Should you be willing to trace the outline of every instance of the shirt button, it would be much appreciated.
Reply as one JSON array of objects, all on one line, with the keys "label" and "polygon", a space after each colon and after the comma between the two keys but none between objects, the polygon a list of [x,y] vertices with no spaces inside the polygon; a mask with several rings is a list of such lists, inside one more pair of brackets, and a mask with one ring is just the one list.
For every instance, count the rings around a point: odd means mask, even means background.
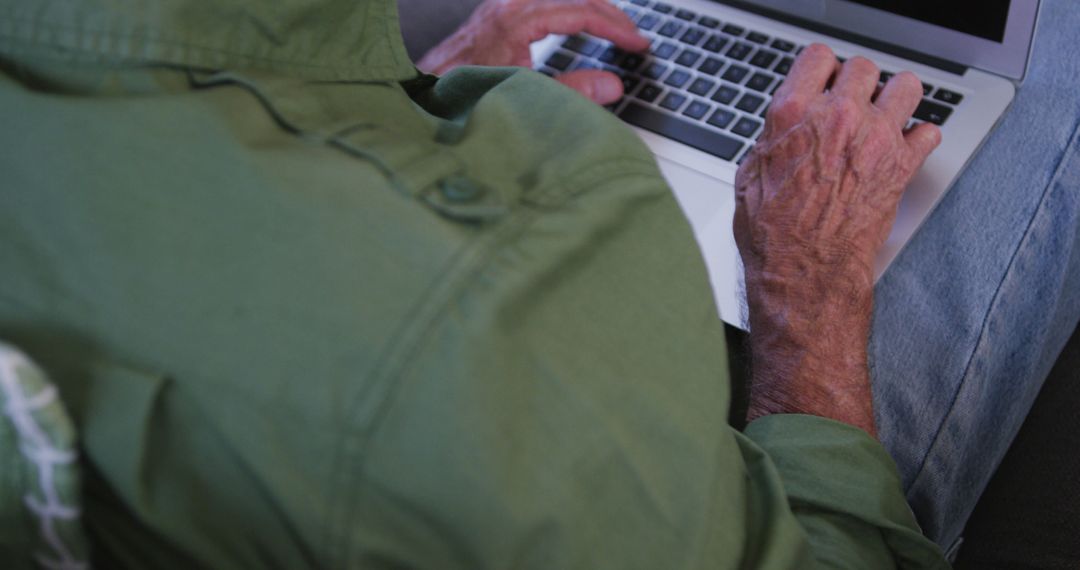
[{"label": "shirt button", "polygon": [[460,176],[450,176],[439,181],[438,185],[441,193],[445,199],[451,202],[464,203],[474,202],[483,196],[484,192],[480,187],[467,178]]}]

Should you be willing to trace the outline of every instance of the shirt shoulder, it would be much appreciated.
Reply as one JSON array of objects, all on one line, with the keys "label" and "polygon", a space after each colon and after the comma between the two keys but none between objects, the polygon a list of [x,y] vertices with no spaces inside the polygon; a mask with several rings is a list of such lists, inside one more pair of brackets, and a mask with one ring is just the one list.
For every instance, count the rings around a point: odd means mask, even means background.
[{"label": "shirt shoulder", "polygon": [[[545,120],[542,112],[520,116],[512,111],[520,105],[561,106],[489,92],[468,117],[469,159],[480,165],[501,157],[515,167],[476,169],[482,184],[513,189],[514,205],[464,248],[460,263],[441,277],[437,296],[387,356],[386,374],[370,379],[382,396],[375,422],[355,452],[343,459],[338,486],[360,489],[332,531],[343,538],[341,565],[362,565],[372,542],[391,548],[414,567],[679,567],[704,551],[709,559],[737,561],[742,551],[743,472],[736,468],[738,445],[724,420],[729,402],[724,336],[696,241],[678,203],[634,135],[605,112],[590,107],[546,129],[529,122]],[[509,94],[528,89],[533,79],[505,85]],[[717,506],[732,509],[730,518],[708,515]],[[513,171],[528,173],[529,184],[510,178]],[[699,541],[702,551],[687,551],[687,541]],[[560,101],[575,111],[571,95]]]}]

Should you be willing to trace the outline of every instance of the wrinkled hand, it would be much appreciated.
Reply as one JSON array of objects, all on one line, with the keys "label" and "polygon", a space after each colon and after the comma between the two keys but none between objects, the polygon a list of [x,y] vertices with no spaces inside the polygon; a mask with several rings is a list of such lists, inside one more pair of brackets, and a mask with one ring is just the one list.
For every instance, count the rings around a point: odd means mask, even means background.
[{"label": "wrinkled hand", "polygon": [[[461,28],[426,54],[416,65],[427,73],[443,74],[458,66],[468,65],[532,67],[529,45],[552,34],[573,34],[585,32],[610,41],[626,51],[643,51],[649,47],[650,41],[639,34],[633,22],[619,9],[605,0],[485,0]],[[558,80],[600,104],[613,103],[623,95],[622,83],[614,73],[595,70],[581,70],[560,74]]]},{"label": "wrinkled hand", "polygon": [[872,308],[874,258],[890,231],[903,190],[942,137],[937,126],[922,124],[905,133],[903,129],[922,97],[921,82],[911,73],[898,74],[875,96],[880,71],[867,59],[855,57],[840,66],[830,49],[817,43],[805,49],[771,102],[763,135],[737,173],[734,233],[744,262],[750,316],[753,375],[749,419],[773,413],[807,413],[843,421],[875,434],[866,355]]}]

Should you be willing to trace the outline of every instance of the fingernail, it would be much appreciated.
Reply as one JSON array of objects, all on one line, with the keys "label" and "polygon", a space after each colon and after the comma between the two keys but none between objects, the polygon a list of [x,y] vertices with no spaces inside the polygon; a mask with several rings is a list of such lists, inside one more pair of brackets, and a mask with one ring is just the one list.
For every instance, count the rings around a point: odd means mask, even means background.
[{"label": "fingernail", "polygon": [[611,76],[603,76],[593,82],[591,94],[593,99],[600,104],[605,104],[613,102],[622,96],[622,86],[621,82],[617,77]]}]

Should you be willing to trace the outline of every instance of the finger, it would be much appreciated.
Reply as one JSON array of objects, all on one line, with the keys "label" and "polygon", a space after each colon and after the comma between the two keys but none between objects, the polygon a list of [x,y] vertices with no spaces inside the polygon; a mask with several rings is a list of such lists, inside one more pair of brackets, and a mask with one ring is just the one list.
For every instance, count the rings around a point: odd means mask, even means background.
[{"label": "finger", "polygon": [[877,87],[880,71],[874,63],[863,57],[853,57],[843,64],[832,87],[832,92],[838,95],[850,97],[860,102],[869,102]]},{"label": "finger", "polygon": [[930,123],[923,123],[914,127],[905,134],[905,140],[911,153],[913,164],[913,171],[918,169],[925,161],[931,153],[940,143],[942,139],[942,135],[940,130],[937,126]]},{"label": "finger", "polygon": [[877,97],[874,103],[877,107],[893,118],[895,124],[903,127],[912,116],[920,102],[923,94],[920,80],[912,72],[903,72],[890,79]]},{"label": "finger", "polygon": [[610,72],[597,70],[580,70],[559,75],[556,79],[565,85],[577,91],[598,104],[605,105],[616,101],[623,96],[623,84],[619,77]]},{"label": "finger", "polygon": [[590,5],[583,6],[579,5],[567,6],[557,5],[540,8],[537,13],[529,15],[525,18],[529,23],[526,29],[528,36],[528,42],[538,41],[550,34],[560,34],[571,35],[585,32],[610,41],[620,48],[629,51],[641,51],[647,49],[651,43],[649,39],[641,35],[631,20],[623,13],[609,16],[598,8]]},{"label": "finger", "polygon": [[812,44],[805,48],[795,61],[787,77],[783,82],[775,95],[775,99],[782,99],[792,96],[798,96],[808,98],[821,94],[836,69],[837,61],[831,49],[823,44]]}]

